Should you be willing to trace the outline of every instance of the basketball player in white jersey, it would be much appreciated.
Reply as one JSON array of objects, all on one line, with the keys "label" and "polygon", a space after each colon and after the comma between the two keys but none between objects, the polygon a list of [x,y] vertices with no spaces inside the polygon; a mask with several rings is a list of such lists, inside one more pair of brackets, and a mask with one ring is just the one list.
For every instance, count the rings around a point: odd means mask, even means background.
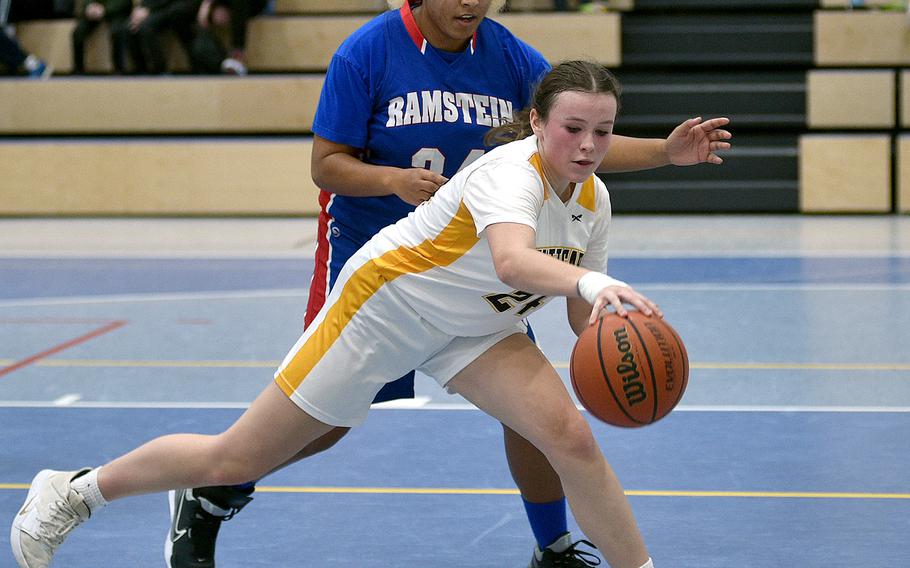
[{"label": "basketball player in white jersey", "polygon": [[552,365],[526,335],[522,318],[554,296],[566,296],[569,324],[578,333],[609,308],[624,316],[626,303],[652,317],[662,317],[656,305],[624,283],[604,274],[611,206],[605,185],[593,175],[609,147],[618,103],[618,83],[607,69],[597,64],[575,61],[558,65],[546,75],[533,96],[530,112],[491,133],[498,141],[517,139],[488,153],[457,174],[413,214],[378,233],[346,263],[322,309],[281,364],[272,382],[228,431],[214,436],[183,434],[160,437],[103,466],[67,472],[43,470],[35,477],[25,503],[12,523],[12,550],[20,568],[46,568],[68,532],[112,499],[177,488],[236,483],[260,477],[289,460],[301,447],[335,427],[360,425],[383,382],[417,367],[451,392],[458,393],[523,436],[543,452],[560,477],[576,520],[612,568],[650,568],[654,567],[621,486]]}]

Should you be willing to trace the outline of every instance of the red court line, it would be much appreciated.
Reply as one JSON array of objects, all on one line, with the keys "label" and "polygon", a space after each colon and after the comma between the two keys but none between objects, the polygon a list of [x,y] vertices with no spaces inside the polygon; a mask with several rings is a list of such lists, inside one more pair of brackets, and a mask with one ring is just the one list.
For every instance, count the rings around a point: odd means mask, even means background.
[{"label": "red court line", "polygon": [[77,324],[106,324],[112,321],[110,318],[70,318],[50,317],[30,318],[25,316],[20,318],[0,318],[0,324],[56,324],[60,325]]},{"label": "red court line", "polygon": [[13,363],[6,367],[0,369],[0,377],[40,360],[60,352],[74,346],[85,342],[126,325],[127,320],[115,320],[95,330],[36,354],[21,360]]}]

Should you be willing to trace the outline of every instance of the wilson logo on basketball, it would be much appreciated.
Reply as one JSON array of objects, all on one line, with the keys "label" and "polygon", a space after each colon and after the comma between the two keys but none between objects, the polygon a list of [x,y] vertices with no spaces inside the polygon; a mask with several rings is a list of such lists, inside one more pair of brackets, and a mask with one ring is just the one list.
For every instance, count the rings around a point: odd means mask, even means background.
[{"label": "wilson logo on basketball", "polygon": [[595,325],[589,326],[581,332],[573,350],[570,361],[570,378],[579,402],[597,418],[609,424],[622,427],[639,427],[654,423],[668,414],[679,402],[686,388],[689,373],[688,356],[684,345],[675,330],[662,318],[654,316],[650,317],[631,309],[626,317],[621,317],[614,312],[606,315]]},{"label": "wilson logo on basketball", "polygon": [[638,368],[629,338],[626,326],[614,330],[613,334],[617,349],[622,354],[620,362],[616,367],[617,372],[622,377],[624,394],[630,407],[648,399],[643,384],[640,380],[640,374]]}]

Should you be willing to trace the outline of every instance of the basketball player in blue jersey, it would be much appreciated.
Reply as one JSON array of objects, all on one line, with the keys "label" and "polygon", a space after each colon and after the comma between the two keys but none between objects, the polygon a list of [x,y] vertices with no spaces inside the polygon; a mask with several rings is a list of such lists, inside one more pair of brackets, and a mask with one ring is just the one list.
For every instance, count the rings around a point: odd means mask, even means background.
[{"label": "basketball player in blue jersey", "polygon": [[[511,120],[528,102],[535,83],[551,68],[540,53],[485,16],[491,8],[491,0],[425,0],[421,2],[389,2],[394,9],[379,16],[351,35],[339,48],[331,61],[314,122],[313,177],[321,189],[315,266],[305,324],[311,323],[347,259],[380,229],[406,216],[420,203],[430,198],[447,179],[485,153],[484,133]],[[559,477],[537,449],[505,426],[504,441],[512,475],[519,488],[537,545],[529,567],[588,567],[587,553],[575,547],[567,528],[566,503]],[[203,488],[170,493],[172,522],[164,553],[170,568],[206,568],[214,566],[215,539],[222,519],[231,517],[251,500],[252,483],[243,486]],[[677,127],[668,139],[639,139],[616,136],[599,171],[628,171],[672,164],[722,163],[714,151],[728,147],[727,119],[691,120]],[[375,402],[414,397],[414,372],[384,386]],[[333,446],[349,429],[339,427],[302,451],[301,458]]]}]

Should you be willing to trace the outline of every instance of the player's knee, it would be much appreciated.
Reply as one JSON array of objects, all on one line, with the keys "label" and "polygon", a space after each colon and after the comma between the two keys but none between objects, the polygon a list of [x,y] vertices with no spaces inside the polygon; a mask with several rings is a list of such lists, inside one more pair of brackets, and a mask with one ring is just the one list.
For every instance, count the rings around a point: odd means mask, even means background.
[{"label": "player's knee", "polygon": [[553,427],[547,444],[548,448],[546,452],[551,463],[556,467],[582,462],[589,462],[596,459],[599,453],[599,449],[588,424],[579,412],[574,412],[562,417],[557,424]]},{"label": "player's knee", "polygon": [[308,457],[327,450],[331,448],[349,432],[351,428],[343,427],[335,427],[326,434],[315,440],[305,447],[298,456],[299,458]]},{"label": "player's knee", "polygon": [[253,479],[259,479],[271,470],[272,465],[262,463],[250,452],[245,451],[242,447],[237,447],[225,442],[224,435],[215,437],[204,461],[206,465],[206,485],[220,486],[225,485],[236,485],[246,483]]},{"label": "player's knee", "polygon": [[228,486],[237,485],[249,482],[252,479],[258,479],[266,474],[269,468],[263,467],[258,467],[249,460],[239,459],[233,456],[224,456],[219,459],[213,460],[208,464],[207,480],[206,485],[221,486]]}]

